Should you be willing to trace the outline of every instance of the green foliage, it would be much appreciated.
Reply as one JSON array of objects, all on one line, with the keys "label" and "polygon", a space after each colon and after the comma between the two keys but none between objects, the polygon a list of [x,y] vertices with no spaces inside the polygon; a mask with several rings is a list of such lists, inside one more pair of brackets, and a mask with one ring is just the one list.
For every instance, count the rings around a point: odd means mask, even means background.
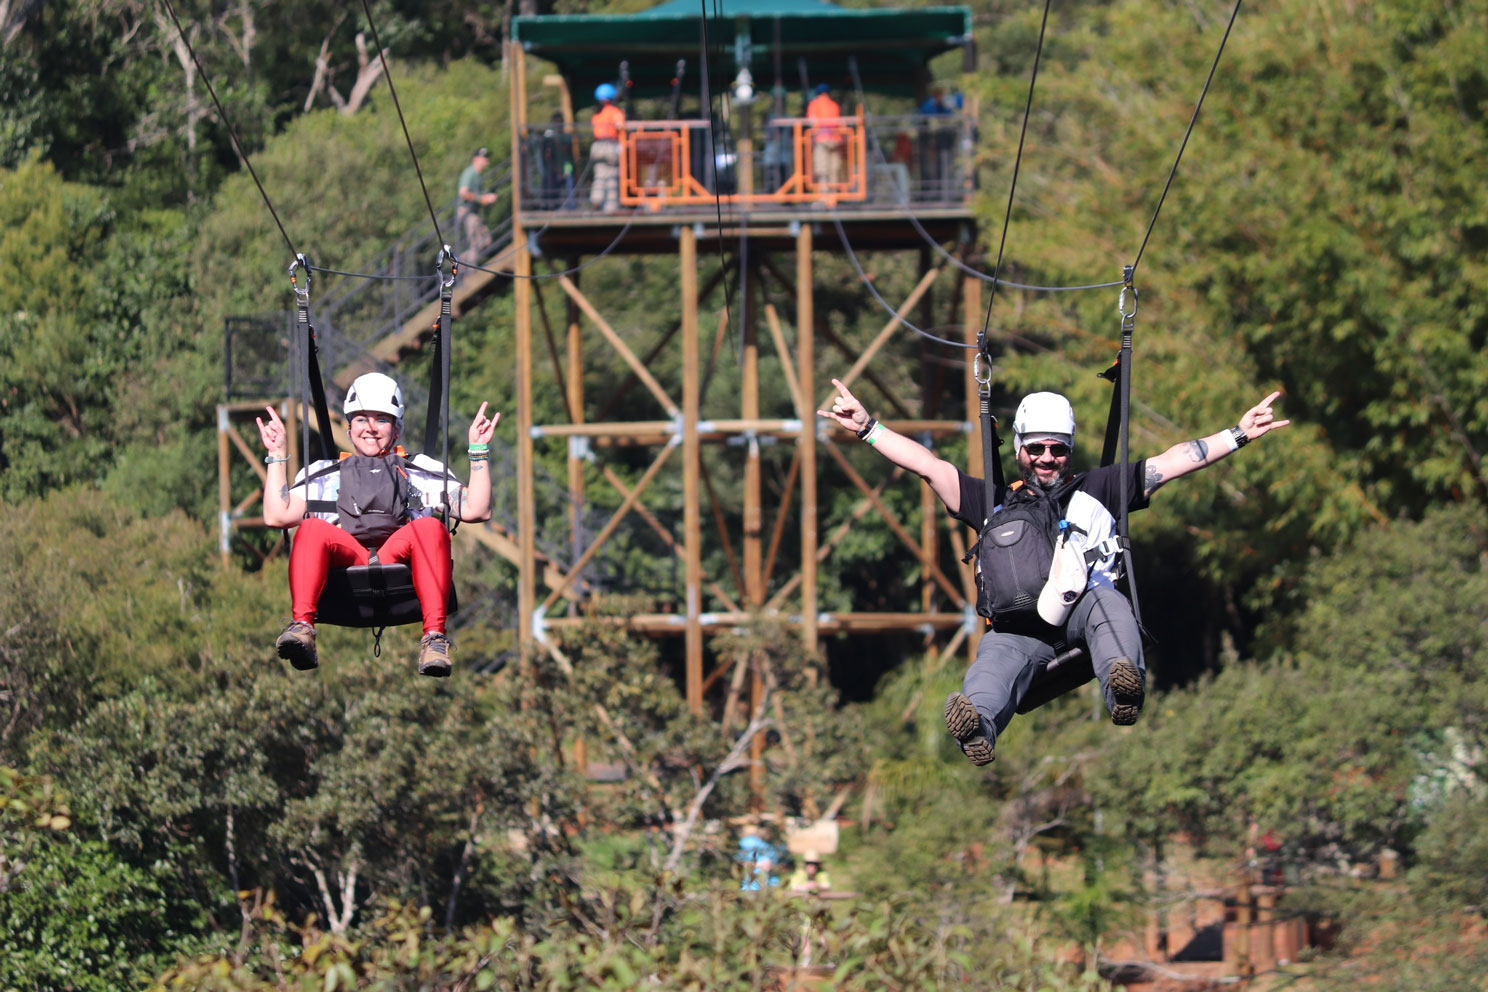
[{"label": "green foliage", "polygon": [[638,987],[719,992],[753,992],[793,978],[828,980],[832,988],[853,992],[890,988],[953,989],[977,983],[984,960],[1011,987],[1070,992],[1101,987],[1092,975],[1075,979],[1035,961],[1025,938],[1012,935],[986,948],[987,932],[956,926],[927,927],[895,903],[874,903],[836,913],[820,902],[681,883],[593,890],[571,906],[572,915],[549,938],[538,940],[503,917],[441,938],[430,934],[431,910],[389,903],[354,938],[292,925],[269,899],[252,917],[251,946],[242,946],[236,954],[195,958],[161,975],[153,989],[188,988],[216,992],[358,988],[456,987],[562,992],[581,989],[628,990]]},{"label": "green foliage", "polygon": [[1470,753],[1481,753],[1487,656],[1477,605],[1488,591],[1470,509],[1439,510],[1417,524],[1400,523],[1368,535],[1349,551],[1316,562],[1300,588],[1309,605],[1288,641],[1295,654],[1266,664],[1233,665],[1210,680],[1148,706],[1142,724],[1104,764],[1096,794],[1124,806],[1138,831],[1178,827],[1237,849],[1251,820],[1278,833],[1296,855],[1336,864],[1368,859],[1382,847],[1407,848],[1426,810],[1411,800],[1424,755],[1441,732],[1449,729]]},{"label": "green foliage", "polygon": [[126,987],[137,987],[172,960],[181,946],[167,921],[169,914],[163,866],[144,870],[122,860],[110,845],[66,834],[36,845],[18,881],[0,891],[0,948],[0,986],[9,989],[70,989],[76,992],[109,992]]}]

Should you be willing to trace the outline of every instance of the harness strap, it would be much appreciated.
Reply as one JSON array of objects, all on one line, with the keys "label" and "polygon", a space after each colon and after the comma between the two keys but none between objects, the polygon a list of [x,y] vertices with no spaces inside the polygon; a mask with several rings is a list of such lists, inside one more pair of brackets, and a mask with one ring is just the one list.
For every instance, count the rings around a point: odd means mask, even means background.
[{"label": "harness strap", "polygon": [[1109,537],[1084,552],[1083,558],[1087,567],[1092,566],[1108,557],[1120,553],[1129,551],[1131,546],[1129,538],[1122,535]]}]

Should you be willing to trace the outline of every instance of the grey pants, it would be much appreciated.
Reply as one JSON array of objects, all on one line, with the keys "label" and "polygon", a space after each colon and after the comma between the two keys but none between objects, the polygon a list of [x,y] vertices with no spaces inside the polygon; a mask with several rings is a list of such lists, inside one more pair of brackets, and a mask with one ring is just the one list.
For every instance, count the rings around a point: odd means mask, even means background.
[{"label": "grey pants", "polygon": [[[1039,673],[1057,655],[1054,646],[1037,637],[991,631],[981,637],[976,659],[963,677],[963,692],[973,702],[981,718],[982,732],[992,740],[1008,725]],[[1129,601],[1115,588],[1100,586],[1088,589],[1075,606],[1065,627],[1065,643],[1085,646],[1109,712],[1114,700],[1107,681],[1112,663],[1118,658],[1126,657],[1145,673],[1140,633]]]}]

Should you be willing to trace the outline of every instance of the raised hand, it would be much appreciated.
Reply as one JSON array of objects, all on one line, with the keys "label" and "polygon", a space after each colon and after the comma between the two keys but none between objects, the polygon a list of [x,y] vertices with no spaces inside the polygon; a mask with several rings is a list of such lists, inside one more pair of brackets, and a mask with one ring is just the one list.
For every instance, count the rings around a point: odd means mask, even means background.
[{"label": "raised hand", "polygon": [[469,428],[468,439],[470,444],[488,444],[494,435],[495,429],[500,417],[499,411],[491,418],[486,417],[487,403],[482,402],[478,411]]},{"label": "raised hand", "polygon": [[1245,413],[1240,419],[1238,424],[1250,440],[1254,440],[1272,431],[1286,427],[1290,424],[1290,420],[1275,420],[1272,404],[1281,395],[1281,391],[1275,391]]},{"label": "raised hand", "polygon": [[837,390],[837,394],[834,398],[830,410],[817,410],[817,415],[831,419],[846,430],[856,433],[868,425],[870,417],[863,405],[847,388],[840,380],[834,378],[830,380]]},{"label": "raised hand", "polygon": [[265,423],[262,417],[255,418],[261,441],[270,455],[274,457],[284,457],[287,452],[287,431],[279,416],[272,406],[267,406],[266,410],[269,416],[269,422]]}]

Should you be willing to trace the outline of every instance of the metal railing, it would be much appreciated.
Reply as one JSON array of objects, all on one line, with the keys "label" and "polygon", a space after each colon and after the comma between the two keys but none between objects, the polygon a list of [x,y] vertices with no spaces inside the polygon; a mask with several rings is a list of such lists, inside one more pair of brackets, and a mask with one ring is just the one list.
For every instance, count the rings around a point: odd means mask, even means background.
[{"label": "metal railing", "polygon": [[824,204],[847,211],[898,206],[966,205],[975,188],[975,121],[969,114],[954,112],[937,115],[859,116],[830,119],[771,117],[740,135],[702,120],[630,121],[613,145],[594,141],[592,125],[553,123],[529,126],[522,136],[520,184],[524,210],[601,214],[619,207],[664,210],[716,205],[742,210]]}]

